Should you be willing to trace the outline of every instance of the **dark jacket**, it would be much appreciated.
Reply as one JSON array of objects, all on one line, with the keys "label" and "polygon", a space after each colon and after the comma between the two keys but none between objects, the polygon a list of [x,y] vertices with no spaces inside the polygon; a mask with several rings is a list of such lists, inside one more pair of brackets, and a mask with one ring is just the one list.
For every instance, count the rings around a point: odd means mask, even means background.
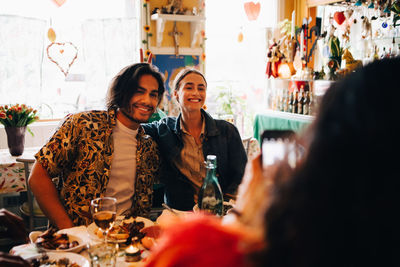
[{"label": "dark jacket", "polygon": [[[183,210],[191,210],[194,205],[194,197],[195,191],[189,180],[178,169],[173,162],[175,158],[179,156],[183,147],[182,134],[180,124],[181,114],[177,117],[166,117],[157,122],[142,125],[146,133],[150,135],[158,143],[160,152],[164,162],[160,180],[165,186],[165,200],[168,205],[176,209]],[[242,179],[247,161],[247,157],[237,128],[233,125],[223,120],[215,120],[206,112],[202,109],[202,113],[205,119],[205,137],[203,141],[203,148],[204,160],[208,154],[212,154],[217,156],[217,176],[223,193],[235,193]]]}]

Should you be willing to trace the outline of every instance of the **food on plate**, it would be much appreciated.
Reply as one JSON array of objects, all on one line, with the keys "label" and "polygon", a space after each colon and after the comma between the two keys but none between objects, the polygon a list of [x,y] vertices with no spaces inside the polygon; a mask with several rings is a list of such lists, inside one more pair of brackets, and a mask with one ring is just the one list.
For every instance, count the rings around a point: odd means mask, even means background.
[{"label": "food on plate", "polygon": [[60,267],[81,267],[80,265],[74,262],[72,262],[67,258],[61,258],[56,260],[52,260],[46,255],[41,255],[43,256],[34,259],[30,262],[31,266],[36,267],[45,267],[49,266]]},{"label": "food on plate", "polygon": [[223,205],[223,215],[226,215],[228,211],[229,210],[233,208],[233,204],[232,206],[229,202],[227,203],[224,202]]},{"label": "food on plate", "polygon": [[47,249],[62,250],[69,249],[75,247],[79,245],[79,242],[75,240],[71,241],[69,236],[67,235],[69,234],[64,234],[56,233],[56,231],[54,228],[50,228],[44,232],[40,235],[39,235],[35,241],[35,244],[40,247]]},{"label": "food on plate", "polygon": [[[141,240],[145,235],[146,234],[140,232],[141,229],[144,228],[144,222],[134,220],[131,222],[127,221],[129,220],[125,220],[121,222],[123,223],[118,224],[114,224],[112,228],[108,231],[108,238],[114,239],[117,240],[127,240],[127,243],[130,243],[133,237],[137,237],[138,240]],[[100,239],[102,236],[102,232],[100,228],[95,229],[95,233]]]}]

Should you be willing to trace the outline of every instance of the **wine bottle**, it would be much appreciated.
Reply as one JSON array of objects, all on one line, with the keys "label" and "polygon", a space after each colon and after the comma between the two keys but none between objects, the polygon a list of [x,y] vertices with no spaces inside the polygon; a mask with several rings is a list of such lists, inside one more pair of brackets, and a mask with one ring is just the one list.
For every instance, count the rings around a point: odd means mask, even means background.
[{"label": "wine bottle", "polygon": [[206,172],[206,176],[200,189],[198,196],[198,205],[199,209],[218,216],[223,216],[223,197],[221,189],[218,180],[216,176],[216,155],[207,155],[206,167],[207,171]]}]

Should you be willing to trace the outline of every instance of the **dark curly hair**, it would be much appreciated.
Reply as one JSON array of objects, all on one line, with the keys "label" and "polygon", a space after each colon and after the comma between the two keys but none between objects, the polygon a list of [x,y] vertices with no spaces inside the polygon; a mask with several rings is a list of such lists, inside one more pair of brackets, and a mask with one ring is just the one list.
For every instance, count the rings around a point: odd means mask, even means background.
[{"label": "dark curly hair", "polygon": [[114,77],[111,83],[107,94],[106,105],[108,109],[127,108],[130,100],[133,95],[137,90],[140,77],[144,75],[152,75],[157,81],[159,85],[158,90],[158,104],[159,104],[163,96],[165,90],[164,83],[164,79],[163,75],[159,72],[158,68],[150,64],[146,63],[135,63],[124,68]]},{"label": "dark curly hair", "polygon": [[400,217],[397,213],[400,206],[400,176],[398,171],[400,144],[396,125],[400,124],[399,110],[400,90],[395,74],[400,70],[400,58],[377,61],[365,66],[329,88],[322,100],[318,114],[313,124],[311,142],[305,159],[287,182],[277,186],[274,198],[266,214],[266,249],[255,257],[258,266],[279,267],[290,266],[308,267],[327,266],[400,266]]}]

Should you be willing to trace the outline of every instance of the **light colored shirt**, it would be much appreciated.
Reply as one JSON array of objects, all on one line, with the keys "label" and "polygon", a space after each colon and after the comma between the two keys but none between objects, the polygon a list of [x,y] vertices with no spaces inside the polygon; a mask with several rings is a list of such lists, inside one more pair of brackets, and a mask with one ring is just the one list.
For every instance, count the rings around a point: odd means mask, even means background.
[{"label": "light colored shirt", "polygon": [[114,154],[111,165],[110,178],[105,194],[106,196],[115,197],[117,200],[117,215],[120,215],[131,208],[132,203],[131,199],[135,191],[136,165],[136,161],[137,141],[136,136],[139,130],[133,130],[125,126],[117,119],[116,127],[113,130]]},{"label": "light colored shirt", "polygon": [[197,204],[197,194],[201,186],[206,174],[206,170],[204,162],[204,158],[202,145],[205,134],[205,121],[206,120],[202,119],[202,128],[200,137],[201,143],[197,144],[194,137],[185,128],[182,119],[180,125],[182,132],[182,138],[184,146],[180,153],[180,155],[174,162],[176,166],[181,172],[184,175],[189,179],[193,186],[196,193],[194,197]]}]

